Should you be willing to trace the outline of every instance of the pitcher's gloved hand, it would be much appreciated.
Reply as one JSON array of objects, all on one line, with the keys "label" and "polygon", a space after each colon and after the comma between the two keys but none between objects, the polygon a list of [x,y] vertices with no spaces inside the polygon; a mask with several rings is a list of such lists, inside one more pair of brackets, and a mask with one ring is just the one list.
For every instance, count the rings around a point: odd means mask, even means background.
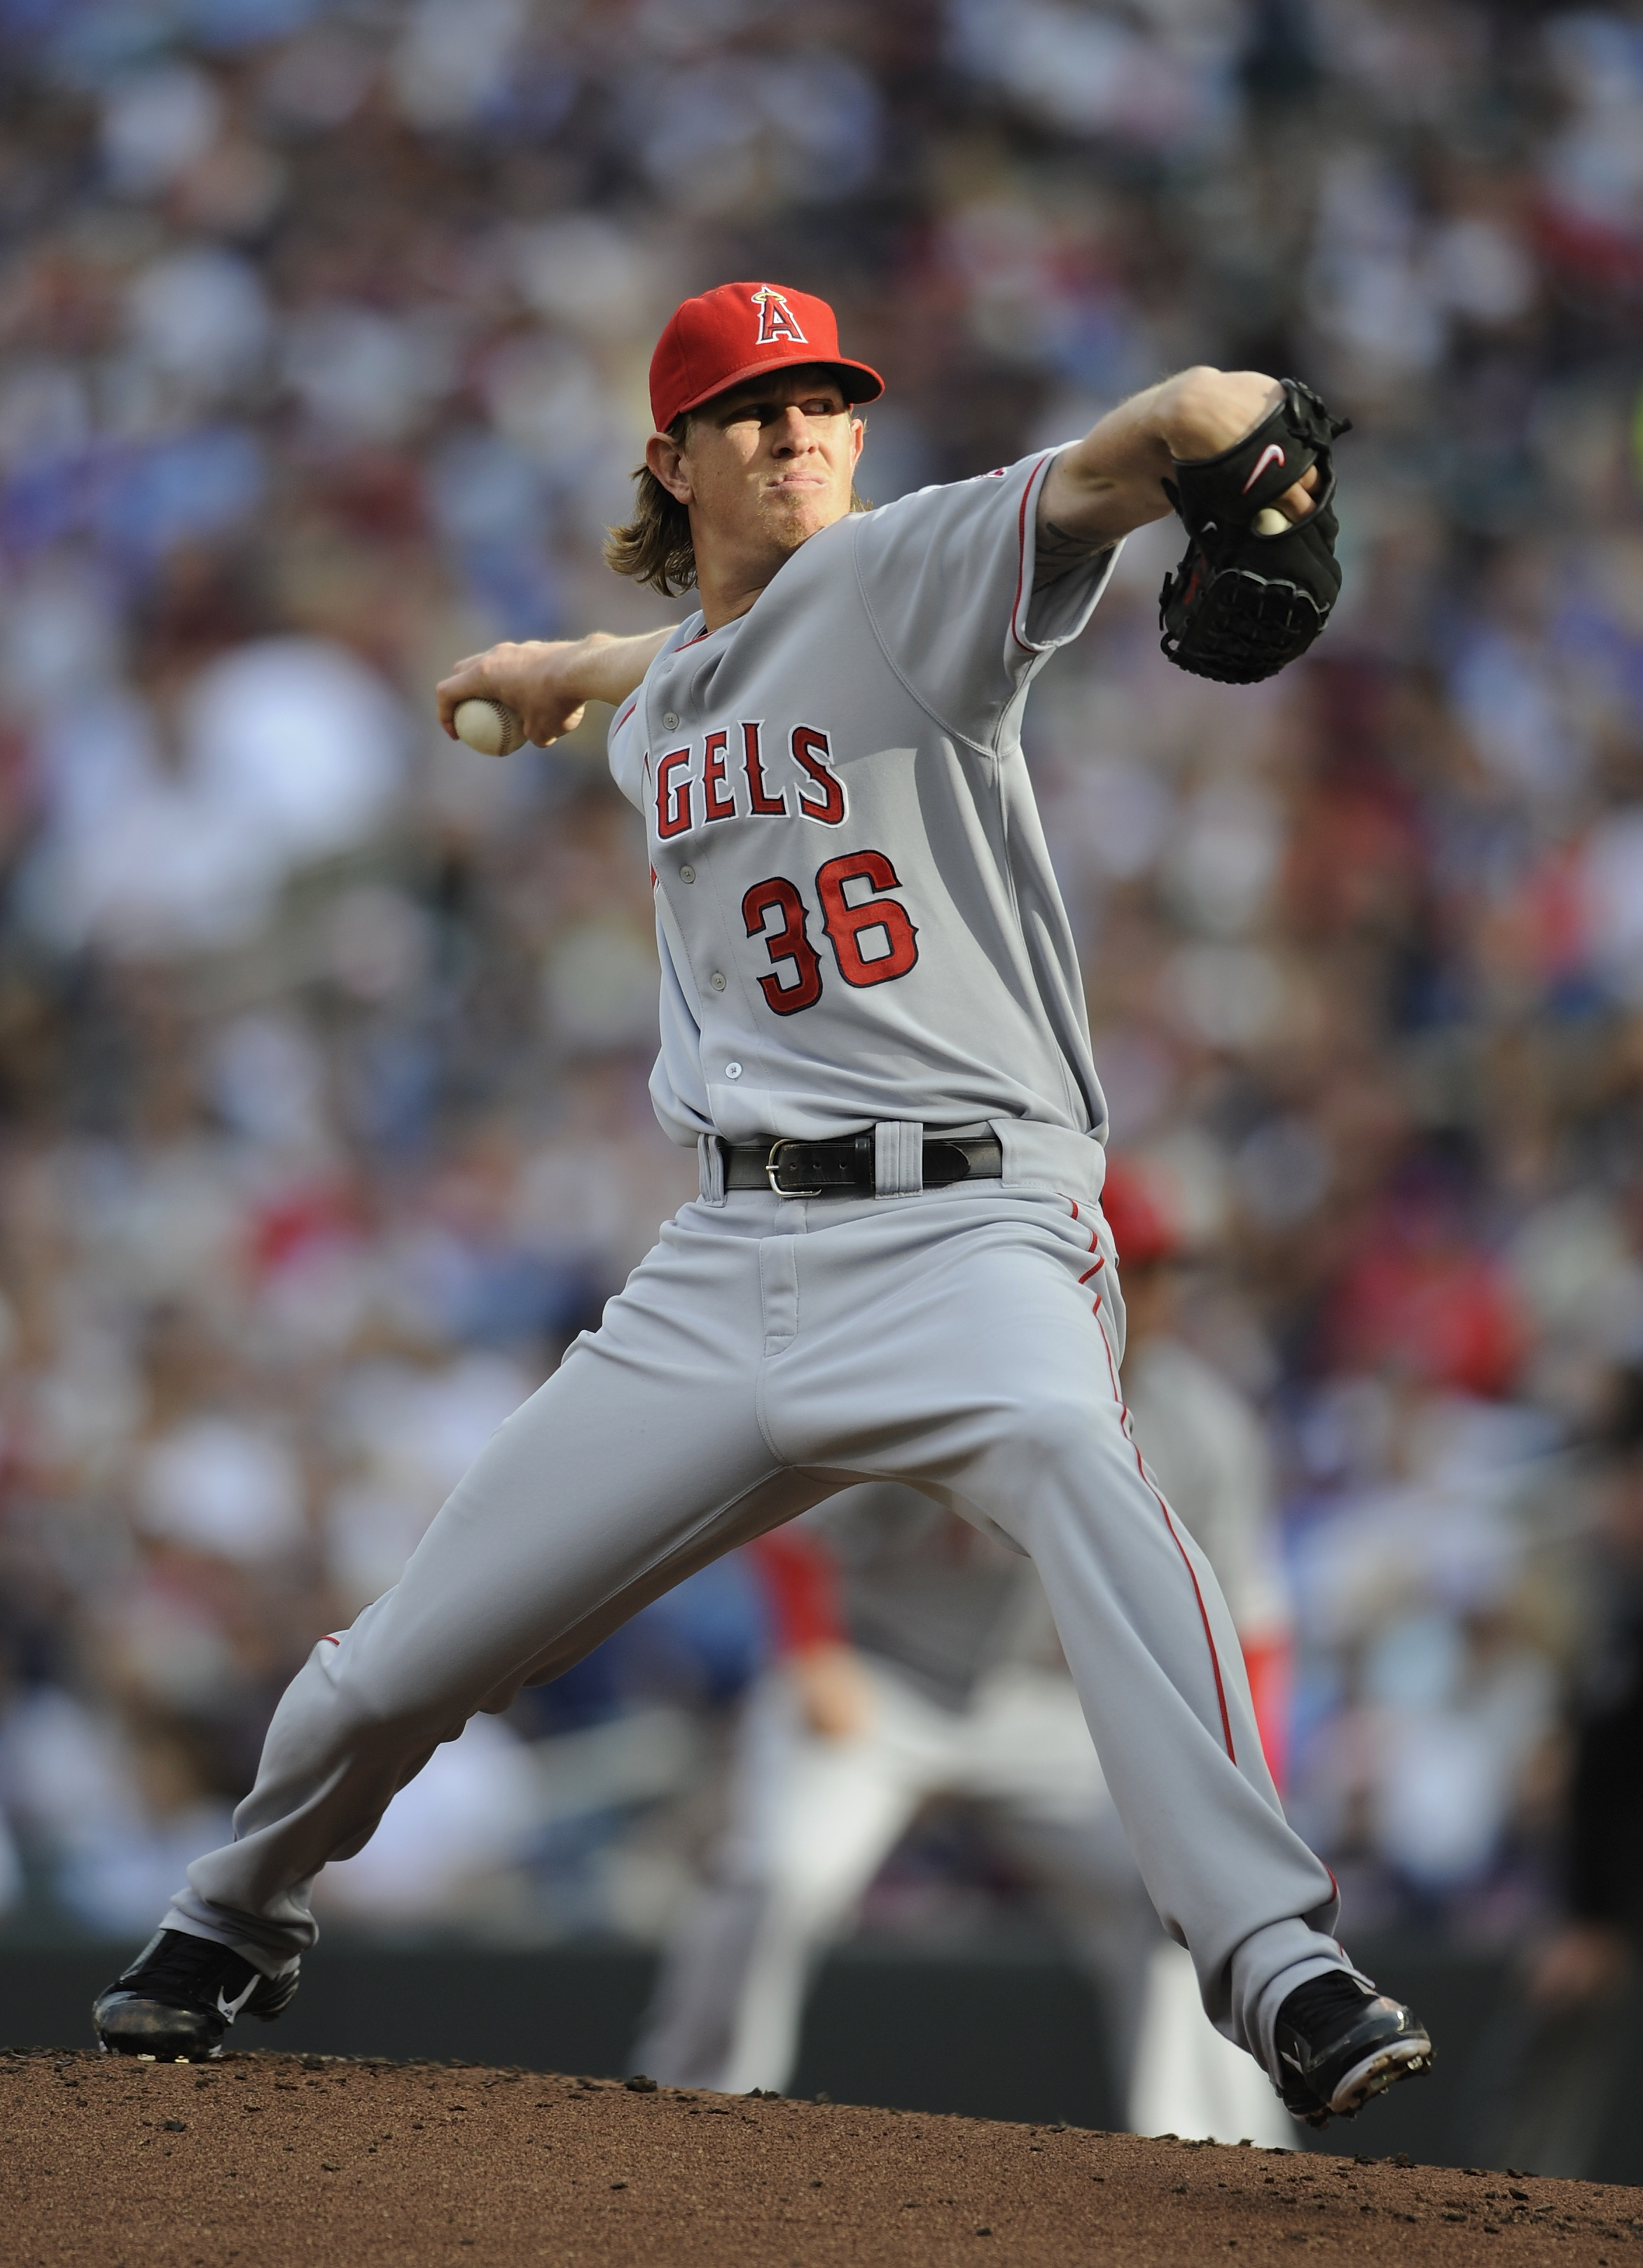
[{"label": "pitcher's gloved hand", "polygon": [[[1305,652],[1323,630],[1339,591],[1331,444],[1351,423],[1330,414],[1316,394],[1297,379],[1285,379],[1281,402],[1246,438],[1213,458],[1175,464],[1175,477],[1162,483],[1189,533],[1189,548],[1175,575],[1166,578],[1160,594],[1161,651],[1180,668],[1224,682],[1246,683],[1265,679]],[[1278,519],[1275,502],[1316,466],[1313,509],[1304,519],[1257,533],[1256,518]]]}]

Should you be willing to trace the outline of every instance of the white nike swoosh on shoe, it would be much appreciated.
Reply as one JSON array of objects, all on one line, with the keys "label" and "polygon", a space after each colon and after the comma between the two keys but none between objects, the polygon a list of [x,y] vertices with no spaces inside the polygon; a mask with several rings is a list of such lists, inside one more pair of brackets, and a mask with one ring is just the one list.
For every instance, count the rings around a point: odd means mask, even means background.
[{"label": "white nike swoosh on shoe", "polygon": [[231,2001],[225,1995],[220,1986],[216,2004],[217,2011],[227,2020],[232,2022],[255,1991],[259,1979],[254,1974],[251,1980],[240,1993]]}]

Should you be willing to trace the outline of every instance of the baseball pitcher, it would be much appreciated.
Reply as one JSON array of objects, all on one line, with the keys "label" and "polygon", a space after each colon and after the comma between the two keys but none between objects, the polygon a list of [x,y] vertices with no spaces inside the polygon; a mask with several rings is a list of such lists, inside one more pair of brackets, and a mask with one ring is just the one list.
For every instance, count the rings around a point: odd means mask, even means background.
[{"label": "baseball pitcher", "polygon": [[564,1670],[643,1604],[712,1558],[858,1480],[903,1481],[1035,1561],[1123,1826],[1164,1926],[1190,1950],[1205,2011],[1305,2117],[1345,2114],[1432,2055],[1423,2028],[1354,1970],[1335,1937],[1336,1884],[1283,1819],[1220,1590],[1134,1450],[1118,1386],[1124,1306],[1100,1205],[1106,1114],[1091,1055],[1077,961],[1021,756],[1021,711],[1036,672],[1088,622],[1124,534],[1180,504],[1190,545],[1165,600],[1167,653],[1213,676],[1263,676],[1306,647],[1334,599],[1330,416],[1297,383],[1196,368],[1146,390],[1070,446],[864,512],[851,485],[877,373],[841,355],[832,309],[800,291],[739,281],[683,303],[658,343],[638,513],[612,541],[612,564],[666,591],[694,581],[700,605],[677,627],[640,637],[497,647],[461,665],[438,691],[443,721],[474,696],[505,704],[539,744],[558,738],[593,697],[612,702],[611,771],[647,822],[663,982],[654,1103],[666,1130],[698,1151],[701,1189],[551,1378],[491,1439],[390,1589],[345,1631],[323,1638],[279,1704],[232,1844],[196,1859],[153,1941],[94,2007],[105,2047],[158,2057],[210,2055],[236,2013],[277,2014],[315,1933],[308,1895],[319,1867],[362,1846],[393,1795],[469,1717]]}]

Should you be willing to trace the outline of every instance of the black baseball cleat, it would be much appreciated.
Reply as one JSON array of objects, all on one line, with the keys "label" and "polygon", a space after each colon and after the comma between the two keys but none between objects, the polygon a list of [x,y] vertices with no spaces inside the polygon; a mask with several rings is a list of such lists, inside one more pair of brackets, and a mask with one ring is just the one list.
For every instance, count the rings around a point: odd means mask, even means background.
[{"label": "black baseball cleat", "polygon": [[1434,2057],[1430,2037],[1411,2010],[1344,1970],[1322,1974],[1297,1988],[1284,2000],[1275,2024],[1274,2042],[1280,2071],[1278,2091],[1292,2115],[1320,2128],[1332,2117],[1352,2117],[1366,2102],[1401,2080],[1430,2071]]},{"label": "black baseball cleat", "polygon": [[227,2028],[242,2011],[269,2021],[282,2013],[296,1992],[299,1976],[296,1962],[280,1975],[270,1977],[229,1948],[192,1934],[162,1928],[133,1962],[92,2004],[93,2022],[103,2051],[166,2061],[197,2061],[217,2057]]}]

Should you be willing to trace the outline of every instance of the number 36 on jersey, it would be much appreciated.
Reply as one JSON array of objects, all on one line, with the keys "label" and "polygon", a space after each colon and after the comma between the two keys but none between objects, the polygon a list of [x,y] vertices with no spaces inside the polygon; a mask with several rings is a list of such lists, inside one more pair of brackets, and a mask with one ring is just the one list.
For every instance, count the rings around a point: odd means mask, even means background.
[{"label": "number 36 on jersey", "polygon": [[[823,863],[814,878],[814,895],[838,976],[849,985],[863,989],[908,975],[917,961],[917,930],[903,902],[888,894],[900,887],[894,865],[883,852],[871,849],[838,855]],[[754,884],[743,896],[741,909],[748,938],[762,939],[771,967],[756,980],[768,1005],[778,1015],[795,1014],[815,1005],[823,992],[823,959],[809,939],[806,899],[793,880],[777,874]]]}]

